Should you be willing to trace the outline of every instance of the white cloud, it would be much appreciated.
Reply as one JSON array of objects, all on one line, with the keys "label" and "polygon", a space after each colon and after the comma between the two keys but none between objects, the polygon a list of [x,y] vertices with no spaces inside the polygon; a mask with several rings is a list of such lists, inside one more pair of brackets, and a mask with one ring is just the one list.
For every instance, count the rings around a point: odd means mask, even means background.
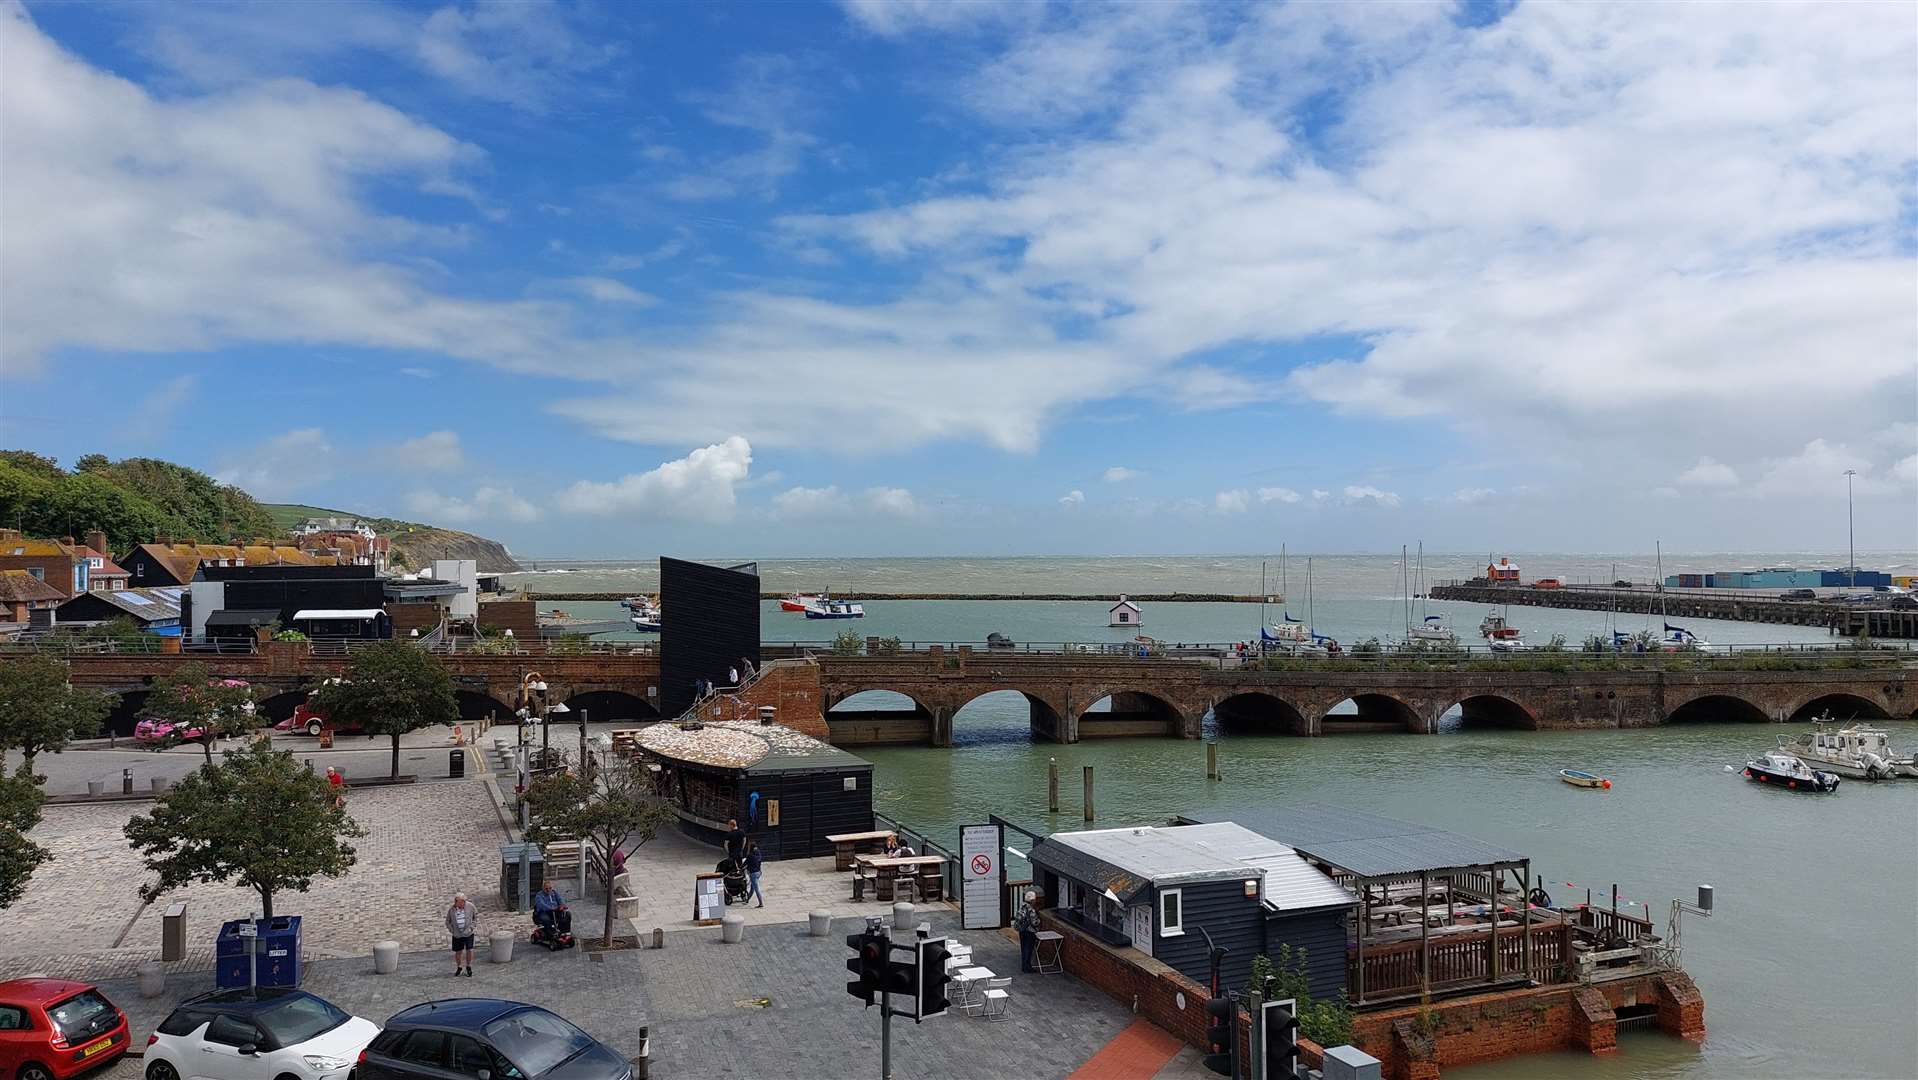
[{"label": "white cloud", "polygon": [[122,434],[145,439],[157,438],[169,429],[176,415],[193,397],[199,382],[198,375],[186,374],[165,380],[143,397],[136,407],[125,415],[122,422]]},{"label": "white cloud", "polygon": [[1889,474],[1893,480],[1908,489],[1918,487],[1918,453],[1897,461],[1889,470]]},{"label": "white cloud", "polygon": [[456,432],[441,430],[402,442],[395,447],[393,456],[401,469],[422,469],[432,471],[445,471],[459,468],[467,464],[460,438]]},{"label": "white cloud", "polygon": [[[952,30],[1008,16],[1020,6],[1005,0],[870,0],[840,0],[840,6],[851,20],[870,32],[889,37],[898,37],[917,30]],[[1035,8],[1039,5],[1022,5]]]},{"label": "white cloud", "polygon": [[1740,481],[1735,469],[1708,456],[1699,458],[1696,464],[1683,472],[1676,479],[1677,485],[1695,487],[1735,487]]},{"label": "white cloud", "polygon": [[[1866,453],[1849,445],[1829,443],[1822,437],[1807,442],[1796,454],[1767,460],[1760,464],[1760,475],[1747,491],[1749,495],[1771,498],[1837,498],[1843,496],[1847,488],[1846,469],[1857,471],[1851,482],[1853,494],[1876,495],[1897,490],[1894,481],[1885,477]],[[1902,463],[1892,463],[1885,472],[1894,478]]]},{"label": "white cloud", "polygon": [[1301,496],[1297,491],[1284,487],[1260,487],[1257,492],[1258,499],[1262,503],[1277,502],[1287,504],[1295,504],[1301,501]]},{"label": "white cloud", "polygon": [[417,58],[426,68],[471,95],[542,113],[592,92],[593,86],[581,77],[607,66],[621,54],[618,46],[607,43],[602,34],[572,27],[566,8],[557,4],[519,2],[511,3],[479,3],[463,8],[456,3],[438,8],[426,19],[417,39]]},{"label": "white cloud", "polygon": [[1465,505],[1474,505],[1487,501],[1498,493],[1493,489],[1482,487],[1468,487],[1458,489],[1449,497],[1450,501]]},{"label": "white cloud", "polygon": [[1057,499],[1060,505],[1068,507],[1074,507],[1082,505],[1086,502],[1086,496],[1082,490],[1074,489]]},{"label": "white cloud", "polygon": [[1393,508],[1400,506],[1402,500],[1398,494],[1382,490],[1372,486],[1348,485],[1343,490],[1344,499],[1349,504]]},{"label": "white cloud", "polygon": [[589,276],[580,276],[568,279],[567,284],[582,295],[596,302],[648,306],[658,302],[656,297],[632,288],[622,282],[609,278]]},{"label": "white cloud", "polygon": [[905,517],[916,516],[920,508],[915,498],[908,489],[893,487],[873,487],[866,490],[863,495],[866,505],[874,511]]},{"label": "white cloud", "polygon": [[413,378],[425,380],[437,377],[437,373],[431,369],[414,366],[408,366],[397,369],[399,373]]},{"label": "white cloud", "polygon": [[1311,493],[1311,498],[1316,502],[1322,503],[1328,501],[1332,495],[1329,491],[1322,489],[1313,489]]},{"label": "white cloud", "polygon": [[540,514],[535,506],[507,487],[479,486],[471,498],[462,498],[441,492],[417,490],[405,496],[408,512],[419,515],[429,524],[464,524],[482,521],[508,521],[524,523],[539,520]]},{"label": "white cloud", "polygon": [[1122,466],[1114,466],[1104,470],[1103,479],[1105,483],[1121,483],[1141,477],[1145,474],[1138,470]]},{"label": "white cloud", "polygon": [[579,481],[560,493],[556,505],[567,511],[592,514],[642,514],[671,519],[717,522],[732,518],[736,503],[735,489],[749,477],[753,449],[745,438],[735,435],[719,443],[694,450],[684,458],[666,462],[645,473],[628,475],[609,483]]},{"label": "white cloud", "polygon": [[220,482],[237,486],[263,501],[289,501],[304,487],[323,483],[335,474],[338,463],[334,447],[321,428],[312,427],[291,430],[226,459],[214,472]]},{"label": "white cloud", "polygon": [[1221,513],[1241,513],[1247,510],[1250,504],[1251,496],[1246,490],[1240,489],[1219,491],[1214,498],[1214,509]]},{"label": "white cloud", "polygon": [[824,516],[845,511],[848,501],[837,486],[813,487],[795,486],[773,497],[771,501],[773,513],[780,518],[798,519]]}]

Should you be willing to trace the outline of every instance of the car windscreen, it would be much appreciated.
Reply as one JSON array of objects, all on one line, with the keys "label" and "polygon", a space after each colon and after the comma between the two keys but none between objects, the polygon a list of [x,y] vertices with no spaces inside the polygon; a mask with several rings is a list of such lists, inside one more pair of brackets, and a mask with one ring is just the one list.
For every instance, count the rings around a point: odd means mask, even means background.
[{"label": "car windscreen", "polygon": [[47,1010],[54,1027],[69,1041],[88,1038],[107,1032],[118,1024],[118,1014],[114,1006],[95,990],[85,990],[52,1006]]},{"label": "car windscreen", "polygon": [[348,1014],[322,999],[306,994],[295,994],[256,1013],[254,1019],[272,1040],[280,1047],[291,1046],[305,1041],[341,1025],[351,1018]]},{"label": "car windscreen", "polygon": [[497,1051],[530,1077],[542,1074],[593,1044],[591,1037],[557,1016],[543,1010],[528,1008],[504,1016],[486,1025],[482,1032]]}]

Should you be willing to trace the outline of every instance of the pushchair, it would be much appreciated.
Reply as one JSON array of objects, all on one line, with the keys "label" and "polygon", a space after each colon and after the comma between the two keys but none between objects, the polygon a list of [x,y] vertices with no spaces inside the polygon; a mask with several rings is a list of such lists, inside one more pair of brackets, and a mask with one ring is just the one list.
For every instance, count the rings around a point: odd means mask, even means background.
[{"label": "pushchair", "polygon": [[750,897],[750,881],[742,863],[729,857],[720,861],[716,866],[716,871],[723,875],[724,899],[726,904],[742,903]]},{"label": "pushchair", "polygon": [[535,925],[530,937],[532,943],[544,946],[551,951],[560,951],[574,946],[575,942],[572,932],[572,916],[569,908],[562,906],[553,911],[550,917],[543,917],[537,912],[534,917]]}]

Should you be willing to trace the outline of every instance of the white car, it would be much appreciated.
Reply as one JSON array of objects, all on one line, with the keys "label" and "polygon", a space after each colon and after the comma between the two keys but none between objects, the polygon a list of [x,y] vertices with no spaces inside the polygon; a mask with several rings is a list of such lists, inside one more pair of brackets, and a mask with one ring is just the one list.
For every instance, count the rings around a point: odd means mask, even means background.
[{"label": "white car", "polygon": [[363,1050],[381,1030],[377,1023],[346,1013],[320,997],[293,988],[223,989],[180,1004],[149,1038],[144,1060],[146,1080],[348,1080]]}]

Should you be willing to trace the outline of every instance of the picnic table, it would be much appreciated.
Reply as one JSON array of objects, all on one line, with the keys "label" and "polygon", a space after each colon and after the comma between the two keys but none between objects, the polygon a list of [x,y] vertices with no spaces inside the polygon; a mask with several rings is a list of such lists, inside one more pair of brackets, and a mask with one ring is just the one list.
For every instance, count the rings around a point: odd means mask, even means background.
[{"label": "picnic table", "polygon": [[829,835],[825,838],[834,845],[835,870],[841,872],[853,870],[855,856],[863,852],[868,853],[882,850],[881,845],[895,834],[887,829],[861,832]]},{"label": "picnic table", "polygon": [[[854,858],[861,865],[873,868],[877,872],[876,893],[878,901],[885,902],[894,900],[894,882],[899,871],[903,869],[923,882],[929,882],[940,878],[945,857],[936,855],[901,857],[891,857],[880,855],[858,855]],[[919,890],[922,898],[931,898],[926,896],[928,886],[921,884]]]}]

